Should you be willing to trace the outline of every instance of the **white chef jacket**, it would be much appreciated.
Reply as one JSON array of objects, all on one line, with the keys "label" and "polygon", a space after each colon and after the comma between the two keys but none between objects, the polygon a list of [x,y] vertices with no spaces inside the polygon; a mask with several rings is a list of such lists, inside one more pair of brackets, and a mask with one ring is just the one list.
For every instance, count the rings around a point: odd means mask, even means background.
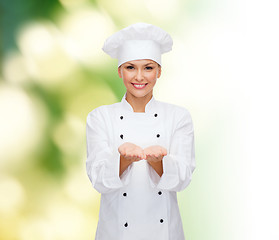
[{"label": "white chef jacket", "polygon": [[[190,182],[195,168],[194,136],[192,120],[188,110],[180,106],[155,100],[154,95],[145,107],[145,112],[134,112],[132,106],[126,101],[126,92],[121,102],[97,107],[88,114],[86,127],[87,149],[86,171],[93,186],[101,195],[101,199],[98,226],[96,231],[95,240],[185,240],[177,199],[177,192],[186,188]],[[119,178],[120,155],[117,148],[125,142],[131,142],[143,148],[153,145],[159,145],[167,149],[167,155],[163,157],[163,173],[161,178],[145,159],[132,163]]]}]

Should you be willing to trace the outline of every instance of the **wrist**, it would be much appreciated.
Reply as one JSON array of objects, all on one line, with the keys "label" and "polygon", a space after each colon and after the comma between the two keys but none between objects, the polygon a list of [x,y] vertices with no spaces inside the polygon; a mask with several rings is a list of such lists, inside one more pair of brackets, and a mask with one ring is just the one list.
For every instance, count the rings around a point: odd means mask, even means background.
[{"label": "wrist", "polygon": [[147,160],[147,162],[151,165],[161,165],[162,163],[162,161],[163,157],[161,158],[157,161]]},{"label": "wrist", "polygon": [[157,173],[160,177],[162,176],[163,172],[163,162],[164,161],[160,160],[155,162],[153,161],[148,161],[148,163]]}]

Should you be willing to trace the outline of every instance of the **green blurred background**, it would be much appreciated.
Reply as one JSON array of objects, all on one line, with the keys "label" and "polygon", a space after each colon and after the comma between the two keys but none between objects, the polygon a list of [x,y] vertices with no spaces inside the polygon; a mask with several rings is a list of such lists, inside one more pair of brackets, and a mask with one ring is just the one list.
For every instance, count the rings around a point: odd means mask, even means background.
[{"label": "green blurred background", "polygon": [[[98,218],[100,196],[92,187],[85,170],[86,152],[85,124],[87,114],[96,107],[120,101],[126,90],[117,74],[117,62],[102,52],[101,48],[105,39],[117,30],[137,22],[148,22],[165,29],[174,39],[173,51],[163,55],[162,76],[157,83],[153,93],[156,99],[184,106],[190,111],[194,122],[197,166],[192,182],[186,190],[177,194],[186,238],[192,240],[216,240],[279,239],[277,215],[279,199],[276,188],[278,164],[271,168],[278,156],[273,154],[269,149],[277,149],[276,140],[278,114],[274,111],[277,93],[273,80],[279,80],[274,70],[278,67],[278,58],[271,56],[278,51],[278,35],[276,31],[277,8],[259,1],[201,0],[118,0],[50,0],[46,1],[28,0],[0,0],[0,164],[0,240],[79,240],[94,239]],[[269,166],[269,171],[264,171],[264,166]]]}]

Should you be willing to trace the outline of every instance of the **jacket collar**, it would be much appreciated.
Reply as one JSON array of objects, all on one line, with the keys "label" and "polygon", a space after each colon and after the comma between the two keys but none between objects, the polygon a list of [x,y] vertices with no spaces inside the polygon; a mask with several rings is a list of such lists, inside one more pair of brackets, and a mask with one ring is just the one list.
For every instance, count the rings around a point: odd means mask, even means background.
[{"label": "jacket collar", "polygon": [[[154,111],[155,107],[155,103],[156,101],[153,95],[152,96],[152,97],[146,105],[145,108],[145,113],[152,113]],[[127,103],[126,97],[126,93],[127,93],[126,91],[121,101],[121,104],[124,109],[131,112],[134,112],[132,107],[128,101]]]}]

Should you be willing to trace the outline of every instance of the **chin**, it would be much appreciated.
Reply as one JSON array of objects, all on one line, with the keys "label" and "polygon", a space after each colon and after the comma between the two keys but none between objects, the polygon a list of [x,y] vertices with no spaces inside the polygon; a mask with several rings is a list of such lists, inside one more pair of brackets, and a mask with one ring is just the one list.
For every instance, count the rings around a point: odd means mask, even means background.
[{"label": "chin", "polygon": [[143,92],[141,93],[137,92],[132,92],[134,93],[130,93],[134,96],[140,98],[144,97],[150,94],[148,93],[150,92]]},{"label": "chin", "polygon": [[139,98],[146,96],[146,94],[132,93],[133,96]]}]

